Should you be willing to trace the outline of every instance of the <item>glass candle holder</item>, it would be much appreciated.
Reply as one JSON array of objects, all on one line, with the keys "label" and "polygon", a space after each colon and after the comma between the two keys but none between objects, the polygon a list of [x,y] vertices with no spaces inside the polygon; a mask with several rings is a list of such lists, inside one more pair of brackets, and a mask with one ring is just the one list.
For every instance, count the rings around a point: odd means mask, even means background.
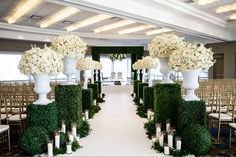
[{"label": "glass candle holder", "polygon": [[157,140],[159,140],[159,136],[161,132],[161,124],[160,123],[156,123],[156,136]]},{"label": "glass candle holder", "polygon": [[88,120],[89,118],[89,110],[85,110],[85,119]]},{"label": "glass candle holder", "polygon": [[153,144],[155,141],[156,143],[156,139],[157,140],[155,136],[153,136],[152,139]]},{"label": "glass candle holder", "polygon": [[72,154],[72,146],[70,142],[68,142],[66,146],[66,153],[68,154]]},{"label": "glass candle holder", "polygon": [[71,125],[71,128],[72,134],[75,138],[77,135],[77,124],[73,122]]},{"label": "glass candle holder", "polygon": [[74,137],[71,132],[68,132],[68,137],[70,142],[73,142],[74,141]]},{"label": "glass candle holder", "polygon": [[159,145],[163,147],[164,145],[164,132],[161,132],[159,136]]},{"label": "glass candle holder", "polygon": [[169,131],[171,126],[170,123],[170,119],[167,119],[166,122],[166,132],[168,132]]},{"label": "glass candle holder", "polygon": [[64,120],[62,120],[61,132],[64,133],[66,133],[66,126]]},{"label": "glass candle holder", "polygon": [[59,132],[55,132],[55,148],[58,148],[59,150],[60,146],[60,133]]},{"label": "glass candle holder", "polygon": [[176,150],[180,151],[181,149],[182,142],[180,137],[178,135],[176,138]]},{"label": "glass candle holder", "polygon": [[53,145],[52,141],[48,141],[47,147],[48,151],[47,155],[48,153],[48,157],[53,157]]},{"label": "glass candle holder", "polygon": [[168,142],[168,146],[171,148],[173,148],[173,132],[171,131],[169,131],[167,136]]},{"label": "glass candle holder", "polygon": [[170,148],[166,143],[164,146],[164,153],[165,155],[169,155],[170,153]]}]

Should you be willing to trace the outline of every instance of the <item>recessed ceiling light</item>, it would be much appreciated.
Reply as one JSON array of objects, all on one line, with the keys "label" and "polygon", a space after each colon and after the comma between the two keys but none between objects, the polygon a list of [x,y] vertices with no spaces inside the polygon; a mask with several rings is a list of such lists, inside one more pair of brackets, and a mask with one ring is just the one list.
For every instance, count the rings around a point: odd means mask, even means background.
[{"label": "recessed ceiling light", "polygon": [[40,4],[42,3],[42,0],[21,0],[17,5],[10,13],[6,18],[6,21],[11,24],[16,22],[23,16],[27,13],[34,9],[35,8]]},{"label": "recessed ceiling light", "polygon": [[76,13],[80,11],[81,10],[79,10],[76,8],[71,7],[67,7],[51,15],[44,20],[40,22],[40,27],[42,28],[46,28],[53,24],[66,18],[75,14]]},{"label": "recessed ceiling light", "polygon": [[236,10],[236,3],[232,3],[234,4],[224,5],[226,6],[221,6],[215,9],[216,13],[222,13],[231,11]]},{"label": "recessed ceiling light", "polygon": [[38,20],[42,19],[42,16],[34,15],[33,15],[29,17],[33,20]]},{"label": "recessed ceiling light", "polygon": [[127,34],[135,32],[142,31],[148,29],[156,27],[152,25],[143,25],[141,26],[135,27],[123,30],[118,32],[118,34],[121,34],[119,35],[123,34]]},{"label": "recessed ceiling light", "polygon": [[80,21],[66,27],[67,31],[73,31],[80,28],[84,27],[100,22],[109,18],[111,18],[111,16],[102,14],[100,14],[89,18],[82,21]]},{"label": "recessed ceiling light", "polygon": [[164,28],[162,29],[158,29],[146,32],[146,35],[161,34],[159,33],[171,32],[172,30]]},{"label": "recessed ceiling light", "polygon": [[93,30],[95,34],[96,33],[99,33],[105,31],[112,30],[113,29],[122,27],[128,25],[135,23],[137,23],[135,21],[125,20],[121,20],[121,21],[107,25],[97,28]]},{"label": "recessed ceiling light", "polygon": [[197,0],[198,5],[205,5],[210,4],[221,0]]},{"label": "recessed ceiling light", "polygon": [[66,25],[69,25],[75,22],[69,21],[64,20],[64,21],[61,22]]}]

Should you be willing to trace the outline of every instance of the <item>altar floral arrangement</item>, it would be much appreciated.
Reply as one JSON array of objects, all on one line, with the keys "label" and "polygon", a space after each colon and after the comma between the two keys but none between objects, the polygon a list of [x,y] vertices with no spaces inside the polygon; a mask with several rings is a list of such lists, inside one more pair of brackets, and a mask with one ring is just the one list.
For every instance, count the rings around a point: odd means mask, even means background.
[{"label": "altar floral arrangement", "polygon": [[157,35],[155,36],[148,45],[148,49],[151,57],[156,58],[160,58],[169,57],[173,51],[178,49],[182,44],[182,42],[183,38],[181,38],[176,35],[172,34],[162,33],[163,34]]},{"label": "altar floral arrangement", "polygon": [[18,68],[20,71],[22,73],[26,75],[35,74],[49,74],[54,75],[59,73],[62,72],[64,67],[63,64],[62,58],[63,56],[54,51],[50,48],[46,46],[42,49],[38,47],[34,46],[31,49],[26,51],[22,57],[19,63]]},{"label": "altar floral arrangement", "polygon": [[77,70],[94,70],[96,65],[95,64],[94,60],[86,58],[82,58],[84,59],[79,59],[76,66]]},{"label": "altar floral arrangement", "polygon": [[101,70],[102,68],[102,64],[100,62],[96,61],[94,61],[94,70]]},{"label": "altar floral arrangement", "polygon": [[196,69],[204,70],[208,70],[215,62],[214,58],[213,57],[213,53],[211,49],[210,48],[206,48],[203,44],[197,45],[198,44],[193,44],[186,42],[178,49],[173,51],[174,52],[170,55],[169,62],[169,67],[174,70],[177,71],[181,71],[198,70]]},{"label": "altar floral arrangement", "polygon": [[87,43],[82,40],[78,35],[70,34],[66,34],[64,35],[60,35],[53,38],[51,42],[51,45],[55,51],[62,54],[64,58],[65,57],[69,57],[74,58],[78,57],[82,54],[84,55],[86,53],[87,47]]},{"label": "altar floral arrangement", "polygon": [[108,54],[108,56],[112,61],[119,60],[120,61],[126,58],[126,55],[124,54]]}]

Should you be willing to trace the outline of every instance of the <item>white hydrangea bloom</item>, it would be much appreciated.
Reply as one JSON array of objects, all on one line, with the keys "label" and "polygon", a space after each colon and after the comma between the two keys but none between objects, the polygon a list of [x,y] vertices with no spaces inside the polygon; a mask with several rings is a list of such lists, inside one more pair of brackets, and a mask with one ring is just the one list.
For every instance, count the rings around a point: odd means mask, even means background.
[{"label": "white hydrangea bloom", "polygon": [[20,61],[18,67],[21,73],[28,75],[33,74],[50,74],[54,75],[59,73],[62,72],[64,67],[62,59],[62,55],[54,51],[50,48],[45,46],[42,50],[38,47],[33,47],[29,50],[25,52]]},{"label": "white hydrangea bloom", "polygon": [[82,58],[84,59],[79,59],[77,63],[76,68],[79,70],[94,70],[96,65],[94,64],[96,64],[94,60],[86,58]]}]

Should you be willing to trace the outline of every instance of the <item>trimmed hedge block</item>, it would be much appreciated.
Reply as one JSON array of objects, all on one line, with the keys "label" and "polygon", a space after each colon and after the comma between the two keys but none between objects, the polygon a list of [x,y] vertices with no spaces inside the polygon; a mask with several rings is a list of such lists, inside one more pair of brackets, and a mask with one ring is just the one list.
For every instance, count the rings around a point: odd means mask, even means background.
[{"label": "trimmed hedge block", "polygon": [[52,102],[47,105],[38,105],[32,104],[27,107],[27,125],[28,127],[35,126],[40,126],[44,128],[51,134],[53,134],[56,129],[57,131],[59,126],[58,117],[59,115],[58,110],[58,106],[56,102]]},{"label": "trimmed hedge block", "polygon": [[88,84],[88,88],[91,88],[93,91],[93,99],[98,99],[99,97],[99,89],[98,84]]},{"label": "trimmed hedge block", "polygon": [[136,95],[137,97],[138,91],[138,83],[139,83],[143,82],[139,80],[134,80],[133,83],[133,93],[137,94]]},{"label": "trimmed hedge block", "polygon": [[139,99],[143,99],[143,97],[144,87],[148,86],[148,83],[138,83],[138,97]]},{"label": "trimmed hedge block", "polygon": [[102,85],[101,81],[96,81],[93,83],[98,84],[98,87],[99,97],[102,92]]},{"label": "trimmed hedge block", "polygon": [[49,137],[47,130],[43,127],[38,126],[34,126],[26,129],[21,136],[20,141],[20,147],[22,151],[32,156],[37,154],[41,154],[47,151],[47,143],[50,138]]},{"label": "trimmed hedge block", "polygon": [[193,124],[199,124],[203,126],[206,126],[206,106],[204,101],[183,101],[180,106],[179,109],[179,115],[177,131],[180,132],[185,128],[190,125]]},{"label": "trimmed hedge block", "polygon": [[155,84],[154,87],[154,119],[156,123],[160,123],[162,124],[162,128],[165,128],[165,124],[167,119],[170,119],[171,123],[171,125],[175,127],[177,126],[178,114],[178,109],[180,105],[182,102],[181,92],[181,88],[179,84]]},{"label": "trimmed hedge block", "polygon": [[85,111],[86,110],[91,110],[91,109],[93,105],[93,91],[90,87],[89,89],[82,89],[82,108],[84,113]]},{"label": "trimmed hedge block", "polygon": [[144,98],[143,99],[144,105],[146,109],[152,109],[150,110],[154,111],[154,88],[152,87],[144,87]]},{"label": "trimmed hedge block", "polygon": [[212,145],[211,138],[211,136],[208,129],[205,127],[198,124],[194,124],[184,128],[184,129],[182,133],[182,137],[183,145],[184,149],[185,149],[192,153],[196,155],[204,155],[208,152]]},{"label": "trimmed hedge block", "polygon": [[[60,121],[63,120],[65,121],[66,126],[71,126],[71,125],[74,121],[77,125],[78,130],[81,127],[82,123],[82,89],[80,85],[57,85],[55,89],[55,99],[58,104]],[[69,128],[71,127],[66,127]]]}]

